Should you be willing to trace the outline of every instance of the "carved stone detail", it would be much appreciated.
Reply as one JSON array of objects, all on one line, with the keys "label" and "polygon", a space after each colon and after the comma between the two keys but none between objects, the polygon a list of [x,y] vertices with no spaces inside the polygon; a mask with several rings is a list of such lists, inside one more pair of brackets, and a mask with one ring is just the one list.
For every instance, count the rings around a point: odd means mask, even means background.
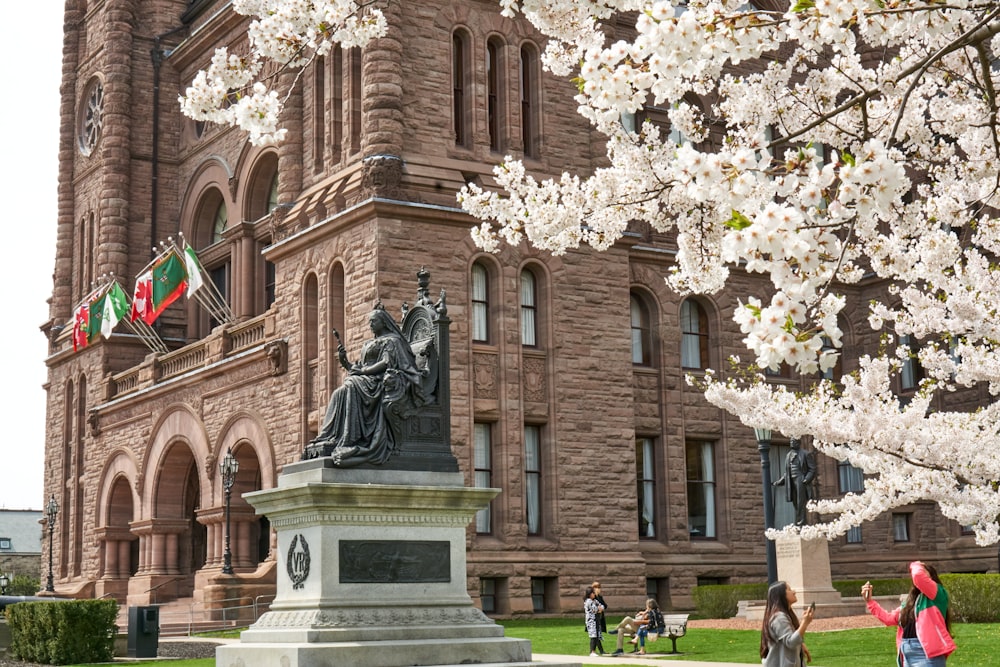
[{"label": "carved stone detail", "polygon": [[274,376],[284,374],[287,370],[287,344],[285,340],[270,341],[265,348],[266,356],[271,366],[270,374]]},{"label": "carved stone detail", "polygon": [[479,353],[474,355],[474,398],[494,399],[498,399],[498,393],[497,380],[499,372],[497,355]]},{"label": "carved stone detail", "polygon": [[398,607],[389,607],[382,609],[359,609],[277,612],[272,611],[263,615],[252,627],[256,628],[330,628],[389,627],[435,625],[439,626],[492,624],[496,623],[476,607],[456,608],[431,608],[421,607],[419,613],[415,613],[411,610]]},{"label": "carved stone detail", "polygon": [[523,358],[523,388],[525,400],[535,402],[545,402],[547,392],[545,367],[546,363],[544,358],[530,357]]},{"label": "carved stone detail", "polygon": [[364,158],[362,162],[362,190],[365,197],[376,197],[392,199],[398,199],[401,191],[400,187],[403,162],[401,158],[393,155],[377,155]]}]

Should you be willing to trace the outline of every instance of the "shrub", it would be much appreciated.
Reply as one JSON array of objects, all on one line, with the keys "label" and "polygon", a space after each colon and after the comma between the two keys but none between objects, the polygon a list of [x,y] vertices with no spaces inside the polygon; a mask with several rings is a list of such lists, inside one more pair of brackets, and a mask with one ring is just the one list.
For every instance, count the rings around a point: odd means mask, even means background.
[{"label": "shrub", "polygon": [[766,582],[756,584],[714,585],[696,586],[692,593],[698,616],[704,618],[730,618],[735,616],[738,610],[738,601],[743,600],[761,600],[766,597],[767,587]]},{"label": "shrub", "polygon": [[38,578],[32,577],[26,575],[16,574],[12,578],[7,591],[7,595],[18,596],[31,596],[36,594],[40,589],[40,582]]},{"label": "shrub", "polygon": [[16,660],[56,665],[102,662],[113,660],[118,606],[114,600],[72,600],[74,601],[22,602],[8,607],[7,614],[11,634],[10,655]]},{"label": "shrub", "polygon": [[994,623],[1000,621],[1000,574],[947,574],[940,577],[948,593],[952,620],[967,623]]}]

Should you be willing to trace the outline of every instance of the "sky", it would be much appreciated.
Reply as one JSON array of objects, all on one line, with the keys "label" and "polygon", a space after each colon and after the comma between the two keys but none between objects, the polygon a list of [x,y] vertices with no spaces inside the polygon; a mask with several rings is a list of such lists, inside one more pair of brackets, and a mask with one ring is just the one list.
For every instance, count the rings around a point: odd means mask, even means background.
[{"label": "sky", "polygon": [[4,208],[7,245],[7,325],[0,327],[0,351],[3,355],[2,372],[4,389],[0,391],[0,421],[5,427],[0,442],[0,509],[41,509],[44,504],[43,478],[45,423],[46,340],[39,328],[48,318],[47,298],[51,295],[56,232],[59,113],[63,1],[55,0],[27,3],[6,3],[0,32],[0,82],[5,93],[0,109],[0,127],[6,128],[1,147],[0,172],[9,200]]}]

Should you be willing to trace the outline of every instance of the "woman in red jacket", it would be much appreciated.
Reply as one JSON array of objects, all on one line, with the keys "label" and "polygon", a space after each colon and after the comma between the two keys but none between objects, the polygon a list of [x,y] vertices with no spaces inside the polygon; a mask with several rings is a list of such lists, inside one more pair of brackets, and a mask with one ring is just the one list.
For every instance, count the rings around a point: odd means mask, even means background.
[{"label": "woman in red jacket", "polygon": [[949,596],[934,568],[921,562],[912,562],[909,567],[913,585],[904,605],[891,612],[885,611],[872,596],[872,585],[867,581],[862,587],[861,591],[869,612],[885,624],[897,626],[897,664],[901,667],[945,667],[947,656],[956,648],[950,632]]}]

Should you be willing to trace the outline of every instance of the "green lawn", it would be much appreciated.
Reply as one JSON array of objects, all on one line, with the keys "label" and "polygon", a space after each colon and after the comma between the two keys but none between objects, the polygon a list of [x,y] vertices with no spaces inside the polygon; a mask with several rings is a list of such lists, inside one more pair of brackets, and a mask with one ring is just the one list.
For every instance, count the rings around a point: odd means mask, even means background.
[{"label": "green lawn", "polygon": [[[895,663],[895,632],[893,628],[868,628],[855,630],[807,634],[806,641],[813,658],[812,664],[821,667],[892,667]],[[664,654],[652,656],[659,662],[668,662],[675,659],[714,662],[733,662],[759,665],[759,631],[691,629],[676,643],[681,654],[673,657]],[[610,658],[584,661],[589,654],[589,641],[581,622],[574,619],[545,620],[503,621],[506,636],[531,639],[533,652],[578,655],[585,665],[615,665]],[[948,667],[996,667],[1000,650],[1000,624],[954,624],[953,630],[958,650],[948,658]],[[671,646],[669,639],[661,639],[648,647],[647,651],[668,652]],[[605,636],[604,649],[609,652],[614,651],[614,636]]]},{"label": "green lawn", "polygon": [[[894,628],[868,628],[864,629],[819,633],[809,632],[806,642],[813,656],[813,665],[820,667],[892,667],[895,663]],[[660,639],[647,648],[656,652],[647,659],[665,664],[675,659],[758,664],[759,631],[692,629],[678,641],[679,656],[666,655],[671,645],[669,639]],[[615,662],[609,658],[589,660],[589,642],[581,620],[572,619],[502,621],[506,636],[529,639],[534,653],[577,655],[586,667],[615,666]],[[954,624],[953,631],[958,649],[948,660],[948,667],[996,667],[1000,653],[1000,624]],[[170,667],[215,667],[214,659],[169,661]],[[604,647],[609,653],[615,649],[615,636],[605,636]],[[131,663],[117,661],[116,665]]]}]

